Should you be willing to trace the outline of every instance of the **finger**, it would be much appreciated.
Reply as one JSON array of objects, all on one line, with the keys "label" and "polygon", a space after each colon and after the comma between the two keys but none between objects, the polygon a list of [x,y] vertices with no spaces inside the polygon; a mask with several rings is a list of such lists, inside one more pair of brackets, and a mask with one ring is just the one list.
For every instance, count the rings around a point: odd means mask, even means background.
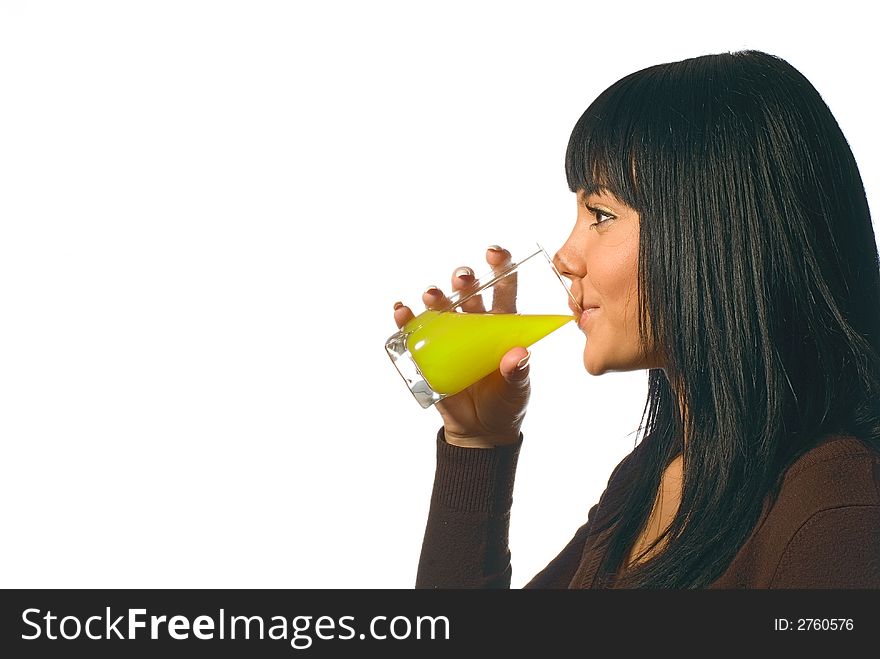
[{"label": "finger", "polygon": [[[492,313],[516,313],[517,279],[517,273],[512,273],[497,282],[493,287]],[[487,250],[486,259],[495,272],[500,272],[511,263],[512,258],[509,251],[493,244]]]},{"label": "finger", "polygon": [[529,372],[529,360],[531,355],[527,349],[523,347],[514,347],[507,352],[502,358],[500,365],[500,371],[505,380],[509,383],[519,385],[524,383],[528,380]]},{"label": "finger", "polygon": [[414,318],[414,315],[410,308],[406,306],[401,302],[396,302],[394,306],[394,319],[396,324],[399,329],[403,329],[404,325]]},{"label": "finger", "polygon": [[[468,267],[464,266],[455,270],[452,277],[452,289],[465,296],[474,285],[476,280],[473,270]],[[464,302],[460,305],[460,309],[464,312],[473,313],[485,313],[486,310],[481,295],[475,295]]]},{"label": "finger", "polygon": [[502,268],[511,260],[511,255],[509,251],[497,245],[492,245],[487,248],[486,259],[490,266],[495,270]]},{"label": "finger", "polygon": [[423,294],[422,299],[427,309],[439,310],[449,305],[449,301],[445,294],[438,288],[432,285],[427,288]]}]

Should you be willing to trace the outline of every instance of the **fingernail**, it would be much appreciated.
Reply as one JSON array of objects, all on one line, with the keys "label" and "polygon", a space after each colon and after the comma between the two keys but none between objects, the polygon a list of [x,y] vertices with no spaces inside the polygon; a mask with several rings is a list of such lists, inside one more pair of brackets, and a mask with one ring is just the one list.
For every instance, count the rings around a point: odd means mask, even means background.
[{"label": "fingernail", "polygon": [[503,248],[497,245],[491,245],[486,249],[493,251],[495,251],[499,252],[503,251]]},{"label": "fingernail", "polygon": [[430,285],[424,292],[424,294],[434,294],[439,293],[439,288],[434,285]]},{"label": "fingernail", "polygon": [[518,371],[523,369],[528,365],[531,354],[527,352],[527,355],[522,359],[518,362],[517,367]]},{"label": "fingernail", "polygon": [[460,267],[454,272],[454,276],[457,277],[474,276],[474,272],[468,267]]},{"label": "fingernail", "polygon": [[399,308],[403,306],[403,303],[400,301],[398,301],[394,303],[394,309],[395,311],[399,309]]}]

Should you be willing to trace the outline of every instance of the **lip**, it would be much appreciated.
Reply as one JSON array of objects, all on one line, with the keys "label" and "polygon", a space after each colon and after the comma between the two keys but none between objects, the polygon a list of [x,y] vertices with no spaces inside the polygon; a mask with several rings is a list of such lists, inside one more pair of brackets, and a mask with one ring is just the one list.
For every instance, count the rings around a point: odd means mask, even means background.
[{"label": "lip", "polygon": [[592,317],[599,308],[600,307],[586,307],[579,317],[577,322],[578,326],[581,330],[586,330],[587,323],[591,320]]}]

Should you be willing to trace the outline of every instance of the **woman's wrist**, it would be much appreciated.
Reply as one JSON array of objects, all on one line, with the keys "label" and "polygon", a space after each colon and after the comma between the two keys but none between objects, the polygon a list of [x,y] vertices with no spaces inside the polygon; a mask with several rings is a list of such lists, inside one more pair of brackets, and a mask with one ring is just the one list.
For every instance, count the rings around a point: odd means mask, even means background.
[{"label": "woman's wrist", "polygon": [[447,444],[463,448],[492,449],[502,447],[508,447],[517,444],[520,440],[521,435],[518,431],[513,435],[490,435],[474,437],[475,436],[459,436],[444,428],[444,439]]}]

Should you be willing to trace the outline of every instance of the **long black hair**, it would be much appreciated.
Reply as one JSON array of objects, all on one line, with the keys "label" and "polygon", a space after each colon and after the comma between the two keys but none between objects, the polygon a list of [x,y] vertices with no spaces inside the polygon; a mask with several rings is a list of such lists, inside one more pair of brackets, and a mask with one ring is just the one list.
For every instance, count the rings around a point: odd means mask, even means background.
[{"label": "long black hair", "polygon": [[[614,528],[597,583],[620,587],[703,588],[723,573],[759,518],[766,498],[776,496],[785,468],[827,434],[849,434],[876,450],[880,442],[880,265],[867,199],[854,156],[834,116],[813,85],[783,58],[751,50],[698,57],[651,67],[628,75],[603,92],[579,118],[569,140],[565,165],[571,191],[609,191],[640,213],[639,284],[640,334],[642,345],[660,348],[667,368],[650,370],[638,471],[622,507],[606,521]],[[629,549],[647,521],[665,467],[681,453],[685,470],[679,511],[663,537],[665,548],[648,560],[622,570]]]}]

